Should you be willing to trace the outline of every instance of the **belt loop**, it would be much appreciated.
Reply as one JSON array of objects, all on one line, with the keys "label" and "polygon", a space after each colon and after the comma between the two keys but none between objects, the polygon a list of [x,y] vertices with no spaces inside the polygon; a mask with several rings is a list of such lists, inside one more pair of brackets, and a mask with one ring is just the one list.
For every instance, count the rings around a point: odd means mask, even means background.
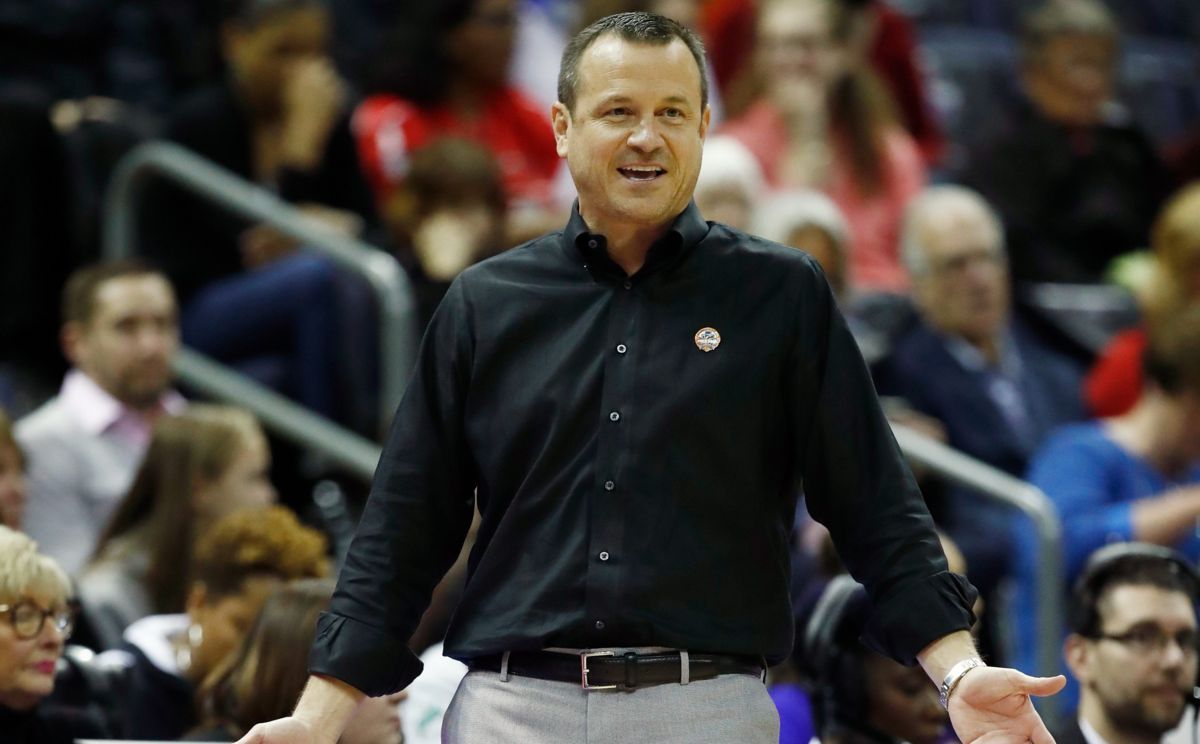
[{"label": "belt loop", "polygon": [[680,650],[680,665],[681,669],[680,674],[680,685],[688,685],[690,681],[690,667],[689,652],[686,650]]},{"label": "belt loop", "polygon": [[508,682],[510,677],[508,669],[509,665],[510,651],[505,651],[502,656],[500,672],[500,682]]}]

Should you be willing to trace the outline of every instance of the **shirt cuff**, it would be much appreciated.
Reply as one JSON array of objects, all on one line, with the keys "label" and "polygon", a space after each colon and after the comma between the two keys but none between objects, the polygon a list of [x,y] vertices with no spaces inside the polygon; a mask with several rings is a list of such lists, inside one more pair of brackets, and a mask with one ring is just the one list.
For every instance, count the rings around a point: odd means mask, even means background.
[{"label": "shirt cuff", "polygon": [[969,629],[976,620],[972,608],[978,594],[975,588],[962,576],[948,572],[942,572],[933,576],[904,584],[874,604],[874,612],[867,624],[863,639],[869,647],[906,665],[915,665],[918,653],[934,641],[952,632]]},{"label": "shirt cuff", "polygon": [[309,673],[337,678],[371,697],[376,697],[396,692],[408,686],[422,671],[424,665],[405,643],[378,629],[348,617],[325,612],[318,617],[315,641],[309,657]]}]

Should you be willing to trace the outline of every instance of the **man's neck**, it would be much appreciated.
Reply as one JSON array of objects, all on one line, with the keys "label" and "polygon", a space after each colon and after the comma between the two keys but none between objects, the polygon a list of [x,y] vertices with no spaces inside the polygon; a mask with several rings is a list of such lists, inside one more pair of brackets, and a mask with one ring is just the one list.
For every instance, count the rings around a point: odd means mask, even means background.
[{"label": "man's neck", "polygon": [[1173,433],[1164,429],[1162,422],[1164,408],[1173,404],[1156,391],[1147,390],[1136,405],[1129,412],[1108,421],[1108,430],[1111,437],[1124,448],[1150,464],[1157,471],[1168,478],[1176,475],[1186,463],[1179,462],[1170,443]]},{"label": "man's neck", "polygon": [[608,256],[629,276],[636,274],[644,264],[650,249],[670,228],[671,222],[651,227],[642,225],[606,224],[603,220],[590,218],[588,211],[581,204],[580,214],[591,233],[603,235],[606,241]]},{"label": "man's neck", "polygon": [[1107,744],[1160,744],[1162,736],[1149,731],[1141,730],[1129,730],[1118,726],[1104,711],[1099,701],[1088,695],[1084,695],[1080,702],[1079,717],[1081,724],[1086,723]]}]

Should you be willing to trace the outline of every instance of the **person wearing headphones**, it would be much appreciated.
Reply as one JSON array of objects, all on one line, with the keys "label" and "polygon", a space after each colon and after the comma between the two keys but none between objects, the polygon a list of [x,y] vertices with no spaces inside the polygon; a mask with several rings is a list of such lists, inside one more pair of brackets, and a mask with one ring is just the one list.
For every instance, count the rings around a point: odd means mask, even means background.
[{"label": "person wearing headphones", "polygon": [[1076,585],[1070,632],[1064,646],[1065,659],[1080,688],[1079,716],[1054,734],[1058,744],[1157,744],[1180,723],[1187,703],[1198,703],[1193,691],[1197,678],[1200,643],[1196,610],[1200,582],[1196,570],[1182,554],[1165,547],[1142,543],[1116,543],[1095,551]]},{"label": "person wearing headphones", "polygon": [[810,691],[817,734],[812,744],[933,744],[948,740],[950,719],[938,700],[938,690],[919,667],[908,667],[870,650],[857,639],[864,633],[871,611],[866,590],[848,575],[840,575],[831,580],[823,592],[805,626],[802,649],[803,673]]}]

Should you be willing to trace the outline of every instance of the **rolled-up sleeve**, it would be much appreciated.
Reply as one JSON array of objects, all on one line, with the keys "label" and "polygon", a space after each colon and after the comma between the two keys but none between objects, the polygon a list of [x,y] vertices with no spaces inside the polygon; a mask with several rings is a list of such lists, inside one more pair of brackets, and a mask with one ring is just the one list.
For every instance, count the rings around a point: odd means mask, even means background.
[{"label": "rolled-up sleeve", "polygon": [[433,589],[458,555],[472,519],[476,469],[465,439],[463,413],[469,379],[472,350],[470,312],[461,276],[451,287],[431,321],[422,342],[415,370],[396,414],[359,525],[339,578],[330,609],[320,617],[309,662],[310,672],[340,679],[372,697],[390,693],[407,686],[421,672],[422,664],[406,645],[429,602]]},{"label": "rolled-up sleeve", "polygon": [[928,510],[880,408],[867,368],[822,275],[815,268],[801,283],[793,357],[794,378],[790,395],[797,427],[796,438],[807,507],[814,518],[828,528],[840,558],[853,577],[866,586],[875,611],[863,639],[876,650],[905,664],[914,664],[919,651],[945,634],[969,628],[975,619],[971,609],[977,592],[963,577],[950,573]]}]

